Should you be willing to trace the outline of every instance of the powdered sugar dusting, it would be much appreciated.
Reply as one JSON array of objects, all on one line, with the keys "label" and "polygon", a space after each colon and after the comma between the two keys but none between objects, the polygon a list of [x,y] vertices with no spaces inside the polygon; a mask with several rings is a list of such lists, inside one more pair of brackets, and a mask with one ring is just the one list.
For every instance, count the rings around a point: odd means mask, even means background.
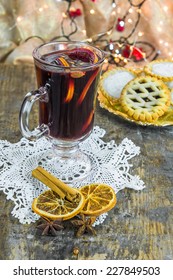
[{"label": "powdered sugar dusting", "polygon": [[173,75],[173,63],[171,62],[166,62],[162,63],[157,63],[152,66],[152,72],[159,75],[166,77],[172,77]]},{"label": "powdered sugar dusting", "polygon": [[104,80],[103,85],[106,92],[111,96],[115,98],[119,98],[123,89],[126,84],[134,78],[136,76],[126,71],[118,71],[110,75]]}]

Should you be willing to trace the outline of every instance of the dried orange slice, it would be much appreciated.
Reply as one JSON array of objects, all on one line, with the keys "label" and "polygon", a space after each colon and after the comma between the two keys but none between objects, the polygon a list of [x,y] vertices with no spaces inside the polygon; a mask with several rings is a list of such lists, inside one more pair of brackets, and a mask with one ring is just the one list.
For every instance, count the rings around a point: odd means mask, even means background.
[{"label": "dried orange slice", "polygon": [[95,183],[96,184],[92,184],[84,186],[79,189],[85,198],[85,201],[84,206],[81,212],[82,213],[86,215],[95,216],[99,215],[112,209],[116,204],[116,195],[112,187],[109,186],[105,184]]},{"label": "dried orange slice", "polygon": [[38,197],[33,200],[32,207],[33,211],[39,215],[43,217],[46,217],[52,220],[55,220],[60,218],[64,220],[70,219],[75,216],[80,212],[84,205],[85,201],[84,197],[81,193],[81,192],[76,190],[76,194],[72,201],[70,201],[65,198],[61,198],[58,194],[51,190],[46,190],[45,192],[41,193]]}]

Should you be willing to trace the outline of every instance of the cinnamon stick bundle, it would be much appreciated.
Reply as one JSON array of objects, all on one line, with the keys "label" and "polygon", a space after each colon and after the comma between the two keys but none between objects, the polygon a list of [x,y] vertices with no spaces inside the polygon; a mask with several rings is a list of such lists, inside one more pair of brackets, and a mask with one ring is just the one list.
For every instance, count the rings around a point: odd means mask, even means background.
[{"label": "cinnamon stick bundle", "polygon": [[71,201],[74,199],[77,193],[77,191],[63,182],[57,178],[40,166],[37,167],[37,168],[32,171],[32,176],[37,179],[50,188],[55,192],[63,199],[65,198]]}]

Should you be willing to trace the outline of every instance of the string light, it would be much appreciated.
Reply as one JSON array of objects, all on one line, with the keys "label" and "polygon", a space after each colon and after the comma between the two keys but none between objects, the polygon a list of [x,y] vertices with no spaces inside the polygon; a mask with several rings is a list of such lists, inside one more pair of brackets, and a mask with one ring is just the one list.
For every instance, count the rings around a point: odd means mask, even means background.
[{"label": "string light", "polygon": [[132,24],[133,22],[131,18],[129,18],[128,21],[128,23]]},{"label": "string light", "polygon": [[139,31],[138,34],[139,37],[142,37],[144,34],[144,32]]},{"label": "string light", "polygon": [[18,16],[17,18],[17,22],[21,22],[23,19],[23,17],[22,16]]},{"label": "string light", "polygon": [[62,15],[63,18],[67,18],[67,14],[63,12]]},{"label": "string light", "polygon": [[109,30],[108,32],[107,30],[107,35],[111,35],[112,31],[113,30]]},{"label": "string light", "polygon": [[162,32],[162,28],[158,26],[157,29],[159,32]]},{"label": "string light", "polygon": [[121,8],[119,6],[117,9],[117,13],[121,13]]},{"label": "string light", "polygon": [[120,20],[119,23],[120,27],[124,27],[125,24],[123,20]]},{"label": "string light", "polygon": [[164,6],[163,9],[166,13],[168,10],[168,6]]},{"label": "string light", "polygon": [[[123,12],[123,10],[120,6],[116,4],[115,0],[112,0],[112,11],[110,15],[115,18],[114,23],[111,28],[103,33],[94,35],[92,38],[87,38],[86,41],[93,44],[99,44],[99,43],[108,45],[109,51],[113,51],[116,59],[123,61],[121,51],[124,46],[128,45],[132,45],[133,43],[129,44],[129,38],[132,42],[132,35],[137,34],[135,33],[142,12],[141,8],[143,4],[146,0],[141,0],[139,4],[134,4],[134,1],[128,0],[130,6],[127,10],[125,15],[116,17],[116,14],[119,14]],[[62,18],[61,27],[62,35],[51,39],[51,40],[64,38],[71,41],[71,36],[77,32],[78,28],[77,24],[74,17],[70,17],[70,10],[77,10],[71,6],[75,0],[53,0],[56,2],[61,2],[65,1],[68,2],[67,10],[64,12],[62,12]],[[122,18],[119,23],[122,28],[127,28],[126,23],[133,24],[129,34],[125,37],[121,36],[120,35],[118,40],[111,43],[110,42],[111,35],[115,30],[116,25],[116,21],[118,17]],[[16,25],[23,21],[25,18],[29,17],[31,13],[43,13],[45,9],[51,8],[51,5],[44,5],[36,9],[31,10],[24,16],[18,16],[14,25],[9,28],[9,30],[13,29]],[[65,34],[66,28],[63,26],[65,19],[71,20],[70,24],[71,28],[71,32],[69,34]],[[159,32],[163,32],[163,20],[160,20],[156,30]],[[169,40],[168,42],[162,41],[164,40],[159,40],[160,45],[164,46],[166,48],[170,47]],[[140,43],[152,48],[150,49],[154,51],[156,50],[150,43],[146,42],[142,42]],[[133,14],[135,15],[134,11],[138,12],[137,13],[137,19],[129,18],[129,15]],[[138,30],[137,36],[140,37],[144,36],[144,32]],[[96,14],[96,10],[92,8],[89,12],[92,16]],[[116,49],[115,46],[118,42],[122,43],[122,46]],[[163,8],[164,12],[168,12],[168,6],[165,5]],[[87,33],[86,30],[81,30],[85,37]],[[169,53],[169,56],[172,56],[172,52],[167,49],[167,53]],[[147,55],[143,51],[143,56]],[[125,58],[125,63],[127,62],[127,58]],[[139,43],[135,41],[135,44]],[[95,2],[97,1],[92,1]],[[124,34],[126,33],[121,33]]]},{"label": "string light", "polygon": [[109,47],[110,50],[113,50],[114,49],[114,45],[112,44],[110,44]]},{"label": "string light", "polygon": [[85,36],[86,34],[86,30],[82,30],[82,32]]},{"label": "string light", "polygon": [[90,14],[95,14],[95,10],[93,9],[91,9],[90,12]]},{"label": "string light", "polygon": [[87,41],[91,43],[92,42],[92,38],[88,38]]}]

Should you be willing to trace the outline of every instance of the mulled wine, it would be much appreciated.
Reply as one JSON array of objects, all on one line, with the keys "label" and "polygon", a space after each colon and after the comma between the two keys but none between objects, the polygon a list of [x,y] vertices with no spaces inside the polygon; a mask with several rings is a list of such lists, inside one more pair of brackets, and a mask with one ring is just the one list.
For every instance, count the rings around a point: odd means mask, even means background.
[{"label": "mulled wine", "polygon": [[39,87],[45,86],[46,84],[50,85],[47,99],[39,101],[39,120],[40,124],[46,124],[49,128],[49,135],[54,138],[69,141],[73,141],[81,139],[88,135],[91,131],[93,126],[96,94],[97,90],[97,86],[101,68],[97,63],[100,58],[97,54],[90,50],[88,46],[87,48],[82,47],[76,48],[69,50],[60,50],[49,53],[42,56],[41,60],[45,62],[46,68],[43,63],[42,65],[35,63],[38,86]]},{"label": "mulled wine", "polygon": [[[33,53],[38,89],[31,91],[26,94],[20,109],[19,120],[19,124],[22,135],[29,140],[36,140],[44,136],[52,145],[52,149],[47,151],[43,151],[44,165],[59,179],[67,183],[75,182],[88,176],[94,168],[90,156],[86,154],[81,149],[79,145],[92,131],[94,119],[95,106],[96,100],[97,86],[100,73],[105,56],[104,52],[95,47],[83,42],[49,42],[35,48]],[[39,103],[39,125],[36,129],[30,130],[29,125],[29,120],[33,105],[37,100]]]}]

